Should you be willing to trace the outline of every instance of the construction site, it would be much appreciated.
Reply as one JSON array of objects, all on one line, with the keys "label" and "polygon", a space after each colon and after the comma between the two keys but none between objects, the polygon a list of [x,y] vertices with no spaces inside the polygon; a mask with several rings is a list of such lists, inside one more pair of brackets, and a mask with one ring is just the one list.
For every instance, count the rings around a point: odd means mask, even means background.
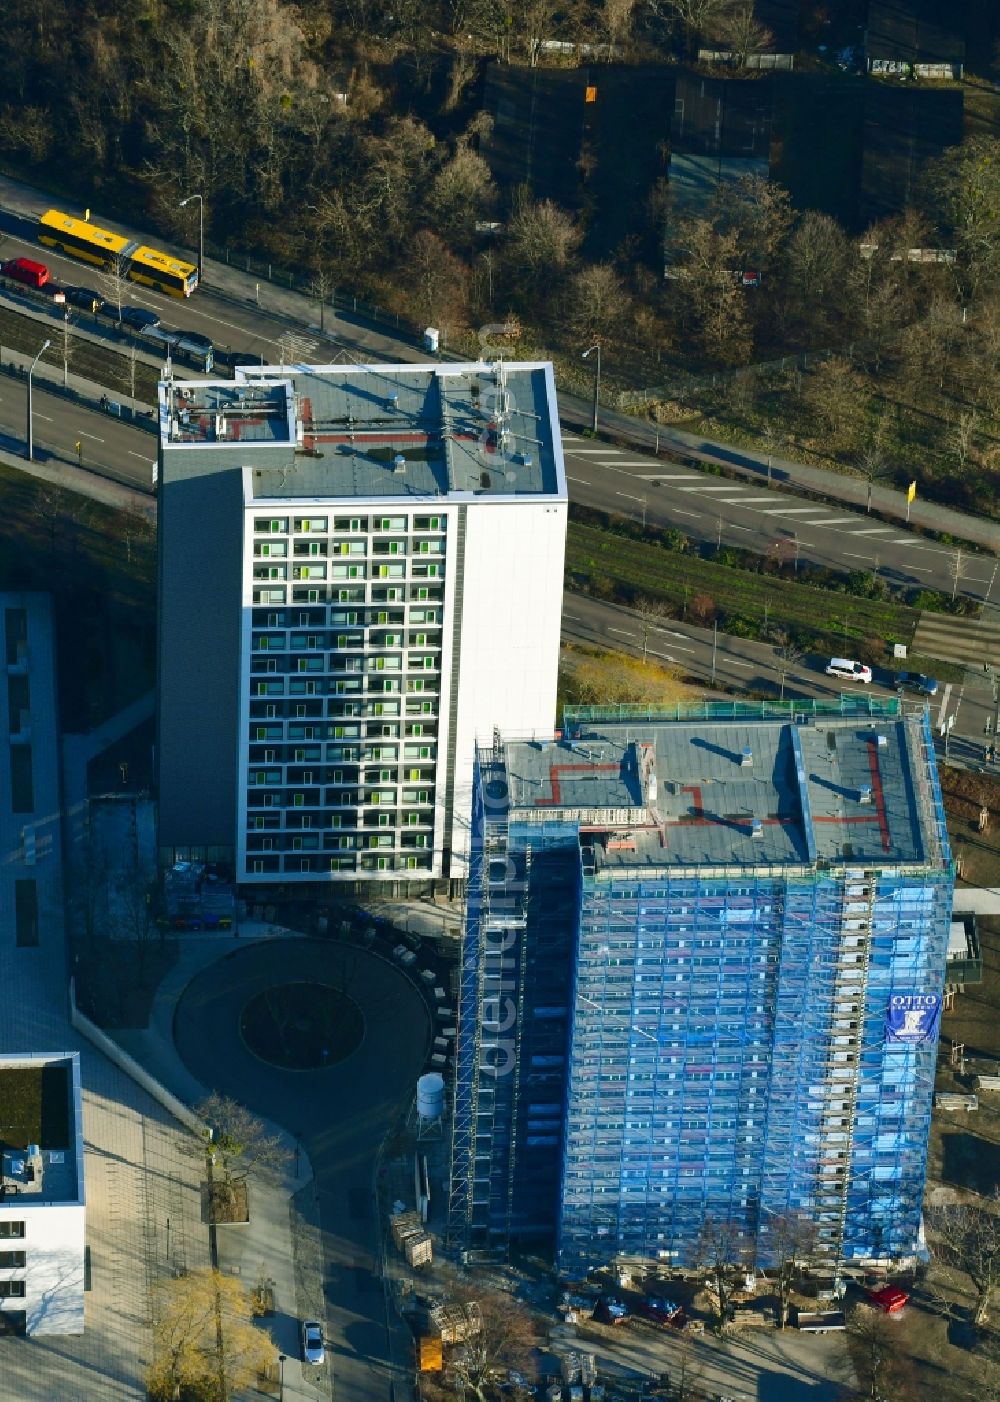
[{"label": "construction site", "polygon": [[706,1228],[727,1222],[732,1263],[764,1268],[779,1256],[791,1222],[816,1233],[812,1255],[830,1265],[913,1261],[921,1251],[921,1208],[954,877],[927,719],[900,714],[897,704],[856,697],[830,707],[708,704],[689,714],[571,712],[560,739],[506,742],[500,735],[478,753],[473,875],[462,961],[449,1231],[467,1249],[507,1257],[512,1249],[551,1250],[565,1279],[581,1279],[604,1265],[635,1262],[691,1267],[703,1256]]}]

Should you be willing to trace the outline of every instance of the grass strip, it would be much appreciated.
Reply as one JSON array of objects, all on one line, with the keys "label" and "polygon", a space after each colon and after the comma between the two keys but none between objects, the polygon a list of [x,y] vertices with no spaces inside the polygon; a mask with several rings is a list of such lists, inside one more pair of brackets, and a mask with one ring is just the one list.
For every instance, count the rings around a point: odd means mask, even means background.
[{"label": "grass strip", "polygon": [[658,599],[683,615],[694,600],[700,600],[702,618],[714,611],[727,631],[750,637],[766,624],[845,643],[852,638],[879,644],[911,643],[918,619],[918,611],[890,600],[868,599],[799,582],[775,573],[757,573],[633,540],[592,525],[571,521],[568,530],[566,568],[570,580],[585,578],[592,593],[634,598],[639,594]]}]

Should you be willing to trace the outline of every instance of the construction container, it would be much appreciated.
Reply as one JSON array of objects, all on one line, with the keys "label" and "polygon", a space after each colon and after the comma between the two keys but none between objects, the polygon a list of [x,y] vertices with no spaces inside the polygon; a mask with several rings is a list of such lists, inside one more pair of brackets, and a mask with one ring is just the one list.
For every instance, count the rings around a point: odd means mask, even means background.
[{"label": "construction container", "polygon": [[406,1238],[404,1242],[404,1253],[408,1264],[413,1267],[428,1265],[432,1262],[433,1253],[431,1236],[426,1231],[418,1233],[414,1233]]},{"label": "construction container", "polygon": [[390,1220],[391,1229],[394,1242],[397,1248],[402,1248],[404,1239],[415,1230],[423,1231],[423,1224],[418,1213],[412,1210],[395,1214]]},{"label": "construction container", "polygon": [[458,1344],[481,1332],[482,1322],[478,1306],[474,1304],[467,1305],[441,1305],[432,1309],[429,1316],[432,1328],[440,1337],[443,1344]]},{"label": "construction container", "polygon": [[425,1336],[418,1339],[417,1344],[417,1351],[418,1367],[420,1372],[439,1371],[443,1368],[443,1347],[441,1338]]}]

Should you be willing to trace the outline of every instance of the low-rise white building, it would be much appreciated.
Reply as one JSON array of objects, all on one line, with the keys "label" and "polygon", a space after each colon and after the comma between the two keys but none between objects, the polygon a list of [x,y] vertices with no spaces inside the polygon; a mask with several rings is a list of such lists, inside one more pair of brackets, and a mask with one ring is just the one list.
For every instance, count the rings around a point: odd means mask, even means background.
[{"label": "low-rise white building", "polygon": [[49,1054],[0,1056],[0,1333],[79,1334],[84,1328],[85,1250],[85,1205],[80,1062],[76,1051]]}]

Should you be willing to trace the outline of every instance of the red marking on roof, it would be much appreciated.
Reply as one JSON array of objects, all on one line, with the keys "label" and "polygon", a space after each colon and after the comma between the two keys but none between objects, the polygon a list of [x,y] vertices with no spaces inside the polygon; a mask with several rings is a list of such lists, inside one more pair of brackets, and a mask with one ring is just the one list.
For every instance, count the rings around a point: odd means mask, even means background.
[{"label": "red marking on roof", "polygon": [[881,835],[883,851],[890,852],[891,845],[878,757],[877,736],[866,737],[869,750],[869,763],[872,781],[872,793]]},{"label": "red marking on roof", "polygon": [[303,442],[303,446],[306,451],[313,451],[315,447],[316,437],[308,432],[308,426],[311,425],[313,419],[311,397],[305,396],[302,401]]},{"label": "red marking on roof", "polygon": [[535,799],[535,806],[559,806],[562,801],[559,775],[567,773],[584,773],[607,772],[620,773],[620,764],[616,763],[604,764],[583,763],[581,764],[551,764],[549,772],[552,797]]}]

